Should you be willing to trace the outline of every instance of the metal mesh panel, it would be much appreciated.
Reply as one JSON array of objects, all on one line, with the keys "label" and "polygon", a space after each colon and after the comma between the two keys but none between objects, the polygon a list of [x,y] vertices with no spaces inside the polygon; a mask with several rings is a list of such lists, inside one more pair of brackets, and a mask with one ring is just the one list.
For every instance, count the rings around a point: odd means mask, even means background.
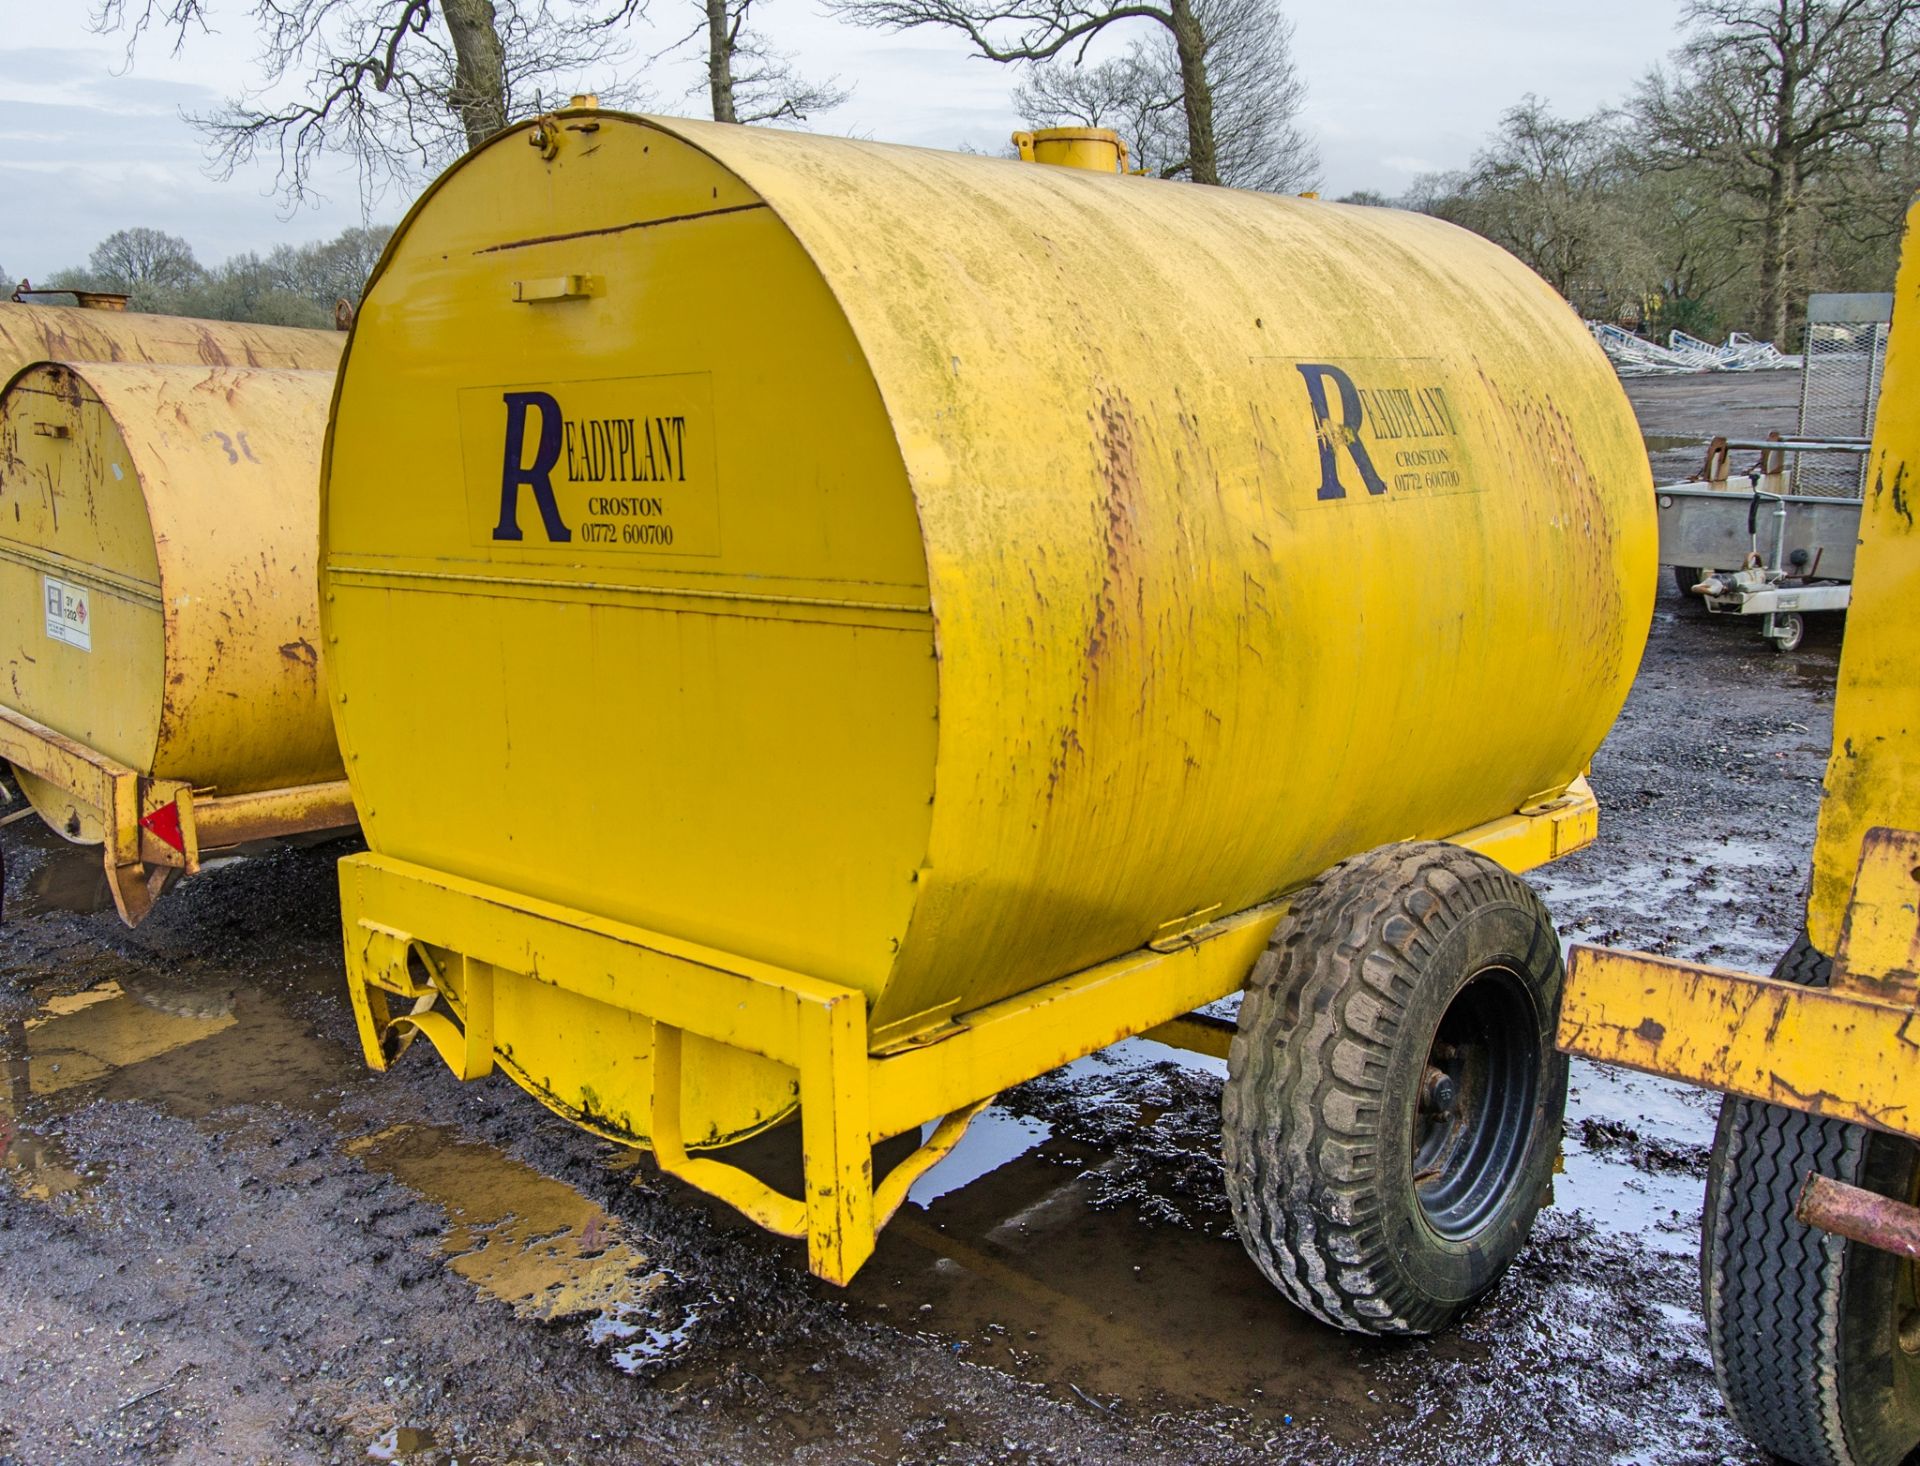
[{"label": "metal mesh panel", "polygon": [[[1889,329],[1885,322],[1813,322],[1807,328],[1803,373],[1800,430],[1802,436],[1863,439],[1871,436]],[[1793,491],[1803,494],[1856,497],[1862,494],[1867,461],[1863,455],[1804,453],[1796,455]]]}]

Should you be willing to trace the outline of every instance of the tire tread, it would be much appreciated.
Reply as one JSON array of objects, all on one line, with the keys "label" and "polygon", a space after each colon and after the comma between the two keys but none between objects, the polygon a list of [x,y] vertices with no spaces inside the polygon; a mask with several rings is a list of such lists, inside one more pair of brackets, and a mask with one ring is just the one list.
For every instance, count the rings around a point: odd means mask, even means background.
[{"label": "tire tread", "polygon": [[[1864,1162],[1867,1132],[1858,1126],[1752,1100],[1728,1097],[1722,1105],[1707,1185],[1701,1259],[1706,1319],[1716,1377],[1736,1424],[1756,1443],[1799,1466],[1867,1466],[1846,1439],[1841,1373],[1841,1279],[1846,1240],[1799,1222],[1793,1211],[1808,1172],[1855,1181]],[[1774,976],[1806,985],[1825,986],[1832,964],[1801,937],[1777,965]]]},{"label": "tire tread", "polygon": [[1335,1328],[1378,1334],[1426,1334],[1447,1324],[1458,1310],[1398,1290],[1376,1182],[1383,1165],[1377,1130],[1389,1060],[1425,959],[1468,913],[1492,903],[1512,903],[1536,923],[1535,941],[1558,944],[1539,898],[1523,880],[1476,853],[1440,842],[1415,842],[1378,849],[1335,866],[1297,897],[1250,977],[1232,1050],[1222,1118],[1227,1185],[1242,1239],[1262,1272],[1293,1302]]}]

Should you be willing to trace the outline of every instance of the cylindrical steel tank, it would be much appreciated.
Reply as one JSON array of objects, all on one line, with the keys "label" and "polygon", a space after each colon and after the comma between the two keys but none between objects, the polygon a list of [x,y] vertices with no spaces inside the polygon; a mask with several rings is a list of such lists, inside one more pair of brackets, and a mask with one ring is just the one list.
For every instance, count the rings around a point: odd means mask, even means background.
[{"label": "cylindrical steel tank", "polygon": [[[139,772],[226,796],[341,779],[320,662],[315,561],[319,459],[333,372],[222,366],[38,362],[19,371],[0,395],[0,651],[4,651],[7,706]],[[22,789],[51,827],[84,844],[102,839],[102,811],[21,770]]]},{"label": "cylindrical steel tank", "polygon": [[[1554,794],[1579,775],[1622,704],[1642,648],[1656,583],[1650,470],[1628,401],[1579,319],[1540,279],[1488,242],[1430,217],[763,130],[577,111],[508,131],[445,174],[396,233],[363,304],[335,397],[323,505],[323,608],[338,728],[366,834],[376,852],[864,989],[877,1046],[1298,885],[1357,850],[1460,831]],[[576,995],[535,984],[493,1014],[500,1053],[522,1081],[567,1112],[617,1134],[645,1113],[646,1029]],[[687,1131],[718,1140],[765,1122],[791,1095],[790,1076],[746,1055],[688,1046]]]},{"label": "cylindrical steel tank", "polygon": [[341,332],[204,320],[146,313],[0,302],[0,382],[30,362],[43,360],[179,363],[237,367],[282,368],[334,371],[346,337]]}]

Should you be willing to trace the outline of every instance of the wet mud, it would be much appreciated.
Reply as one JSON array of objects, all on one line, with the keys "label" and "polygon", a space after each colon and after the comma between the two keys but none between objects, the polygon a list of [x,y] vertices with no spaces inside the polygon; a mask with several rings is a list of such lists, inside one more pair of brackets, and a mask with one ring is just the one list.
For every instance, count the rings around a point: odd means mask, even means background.
[{"label": "wet mud", "polygon": [[[1502,1286],[1460,1328],[1436,1340],[1382,1343],[1331,1332],[1286,1305],[1235,1241],[1218,1161],[1223,1064],[1136,1039],[1009,1092],[914,1193],[851,1288],[838,1291],[807,1276],[802,1251],[551,1115],[500,1076],[461,1086],[421,1047],[382,1076],[363,1067],[340,981],[333,845],[260,853],[180,885],[130,934],[100,904],[87,859],[26,820],[7,829],[7,924],[0,928],[0,1462],[1108,1462],[1756,1462],[1719,1405],[1699,1315],[1695,1253],[1713,1098],[1637,1075],[1576,1063],[1556,1200]],[[1800,653],[1779,655],[1746,627],[1708,619],[1662,583],[1648,656],[1621,722],[1593,764],[1604,813],[1600,842],[1537,877],[1564,937],[1765,968],[1792,938],[1819,796],[1837,662],[1837,628],[1816,624]],[[1753,431],[1768,404],[1695,403],[1688,393],[1795,396],[1797,382],[1650,384],[1649,435]],[[790,1128],[751,1142],[754,1168],[791,1185],[798,1144]]]},{"label": "wet mud", "polygon": [[[1802,375],[1797,369],[1694,376],[1652,377],[1632,380],[1627,387],[1645,438],[1656,483],[1684,481],[1700,470],[1712,437],[1763,438],[1775,430],[1787,436],[1797,432]],[[1736,464],[1744,462],[1744,455],[1735,455]]]}]

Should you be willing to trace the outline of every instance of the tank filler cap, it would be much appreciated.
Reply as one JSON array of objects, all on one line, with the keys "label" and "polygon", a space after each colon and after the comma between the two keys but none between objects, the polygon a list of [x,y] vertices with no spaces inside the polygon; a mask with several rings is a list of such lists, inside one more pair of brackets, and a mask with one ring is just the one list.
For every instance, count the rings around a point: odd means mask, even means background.
[{"label": "tank filler cap", "polygon": [[1074,168],[1108,174],[1127,174],[1129,150],[1116,132],[1110,129],[1086,127],[1059,127],[1012,133],[1011,140],[1021,161]]}]

